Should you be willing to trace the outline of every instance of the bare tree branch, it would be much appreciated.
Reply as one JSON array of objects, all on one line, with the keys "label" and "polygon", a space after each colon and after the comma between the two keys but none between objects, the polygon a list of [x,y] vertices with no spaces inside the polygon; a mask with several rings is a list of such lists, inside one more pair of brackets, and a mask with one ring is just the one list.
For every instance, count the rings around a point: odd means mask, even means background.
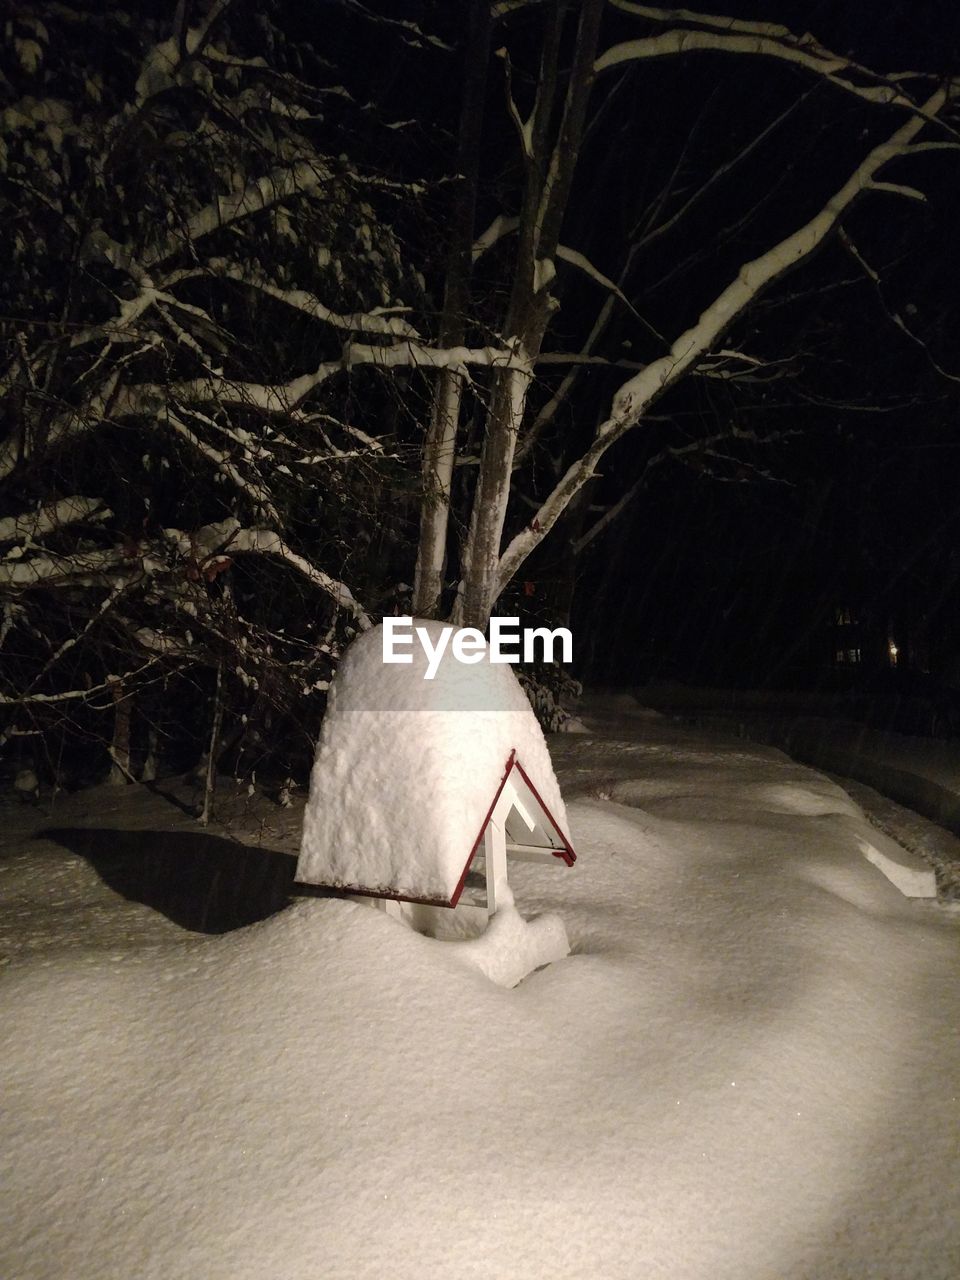
[{"label": "bare tree branch", "polygon": [[913,114],[887,141],[873,148],[844,184],[806,224],[755,259],[743,265],[734,279],[702,313],[697,322],[677,338],[668,354],[656,360],[624,384],[613,398],[610,416],[598,427],[595,439],[582,458],[573,464],[548,496],[533,521],[512,539],[500,558],[498,569],[499,592],[509,582],[519,567],[555,523],[575,493],[591,478],[600,459],[612,444],[641,420],[645,412],[692,366],[696,364],[756,297],[786,272],[809,257],[832,232],[843,214],[869,188],[877,173],[893,158],[905,154],[931,114],[935,115],[949,98],[945,89],[938,89],[926,102],[922,113]]},{"label": "bare tree branch", "polygon": [[105,521],[113,515],[100,499],[74,495],[45,506],[34,511],[0,519],[0,543],[18,540],[31,541],[80,521]]},{"label": "bare tree branch", "polygon": [[[612,46],[599,56],[595,65],[598,74],[612,67],[631,61],[646,60],[694,52],[721,52],[771,57],[788,62],[814,72],[844,91],[873,103],[900,106],[918,114],[931,123],[935,118],[900,88],[900,81],[908,76],[885,78],[869,73],[849,59],[832,53],[807,36],[799,39],[784,29],[768,24],[736,24],[723,19],[713,19],[712,26],[723,29],[702,30],[692,27],[678,27],[655,36],[632,39]],[[873,83],[859,84],[842,72],[855,72],[869,76]],[[938,120],[940,128],[950,128],[943,120]],[[616,0],[618,7],[627,7],[621,0]]]}]

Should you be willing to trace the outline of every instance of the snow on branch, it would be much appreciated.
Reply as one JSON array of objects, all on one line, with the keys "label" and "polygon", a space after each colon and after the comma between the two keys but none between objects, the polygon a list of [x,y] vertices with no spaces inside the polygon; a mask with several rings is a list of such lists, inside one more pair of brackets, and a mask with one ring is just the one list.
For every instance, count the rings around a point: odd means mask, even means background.
[{"label": "snow on branch", "polygon": [[69,690],[57,693],[37,693],[8,696],[0,694],[0,705],[13,706],[44,703],[54,704],[66,701],[85,700],[101,692],[112,690],[122,681],[132,681],[159,662],[159,658],[153,658],[134,671],[127,673],[122,677],[110,674],[102,683],[86,688]]},{"label": "snow on branch", "polygon": [[694,371],[698,376],[725,381],[770,381],[789,376],[790,367],[794,362],[794,356],[773,360],[752,356],[738,350],[721,349],[706,354]]},{"label": "snow on branch", "polygon": [[434,347],[408,341],[388,346],[378,346],[352,343],[345,348],[344,357],[346,365],[372,365],[383,368],[410,367],[459,370],[467,366],[488,367],[503,369],[528,370],[528,360],[498,345],[473,348],[464,346]]},{"label": "snow on branch", "polygon": [[[195,411],[188,405],[213,404],[249,408],[272,414],[291,414],[325,381],[354,367],[447,369],[462,370],[471,366],[505,369],[527,369],[525,360],[501,345],[473,348],[464,346],[432,347],[417,341],[405,339],[385,344],[346,343],[339,359],[322,362],[317,368],[283,383],[269,384],[241,381],[212,373],[189,381],[169,384],[137,383],[116,389],[119,372],[116,368],[100,394],[81,410],[70,410],[54,422],[45,441],[48,449],[81,436],[107,422],[138,415],[160,416],[180,437],[198,451],[272,519],[277,518],[268,493],[262,486],[242,475],[228,453],[204,442],[182,417]],[[11,473],[19,460],[19,442],[13,437],[0,445],[0,479]]]},{"label": "snow on branch", "polygon": [[[277,513],[269,494],[263,486],[244,477],[231,460],[226,452],[215,448],[204,441],[184,422],[172,408],[168,407],[164,415],[164,419],[176,434],[210,462],[243,493],[270,519],[278,520]],[[189,413],[189,409],[181,408],[181,412]]]},{"label": "snow on branch", "polygon": [[266,294],[311,317],[326,322],[336,329],[417,340],[419,335],[413,326],[395,315],[388,315],[381,310],[340,314],[332,310],[313,294],[299,289],[284,289],[270,282],[266,277],[242,270],[223,259],[212,259],[208,265],[209,273],[219,278],[231,280],[253,290]]},{"label": "snow on branch", "polygon": [[907,185],[884,181],[870,182],[870,189],[874,191],[880,191],[898,195],[924,203],[928,202],[925,193]]},{"label": "snow on branch", "polygon": [[[45,449],[51,450],[71,439],[77,438],[105,422],[113,403],[120,375],[120,367],[114,367],[97,395],[81,409],[70,409],[58,415],[50,425],[43,443]],[[0,446],[0,480],[4,479],[14,471],[22,457],[29,457],[29,452],[14,431]]]},{"label": "snow on branch", "polygon": [[[100,617],[135,580],[152,579],[155,590],[164,598],[175,599],[177,592],[170,577],[169,548],[173,549],[179,561],[188,561],[201,578],[207,566],[228,567],[230,555],[249,553],[275,557],[292,566],[303,577],[330,597],[338,607],[351,613],[363,630],[370,626],[370,618],[346,585],[292,549],[274,529],[260,526],[244,528],[236,518],[229,519],[188,532],[177,529],[164,529],[162,543],[138,546],[132,554],[127,544],[60,555],[52,552],[0,562],[0,587],[27,589],[35,587],[84,586],[109,586],[112,592],[94,617]],[[62,651],[74,645],[76,637]]]},{"label": "snow on branch", "polygon": [[[518,465],[527,457],[539,437],[572,392],[584,363],[571,360],[571,367],[549,399],[540,409],[530,427],[519,441],[516,453],[516,461]],[[581,349],[580,356],[589,358],[614,314],[615,304],[615,294],[608,294]],[[637,246],[632,244],[620,275],[621,284],[627,278],[637,251]]]},{"label": "snow on branch", "polygon": [[612,67],[635,61],[659,58],[694,52],[715,52],[767,56],[795,64],[822,76],[843,90],[873,103],[901,106],[912,111],[918,110],[917,104],[892,81],[885,82],[876,76],[877,84],[860,84],[841,73],[862,70],[847,58],[830,53],[813,41],[762,29],[765,24],[756,24],[760,30],[744,32],[733,30],[701,30],[681,27],[650,37],[643,37],[618,43],[607,50],[596,60],[595,69],[598,74]]},{"label": "snow on branch", "polygon": [[130,580],[119,578],[80,630],[67,637],[47,660],[30,682],[23,694],[28,696],[39,682],[63,657],[67,653],[76,647],[84,638],[110,611],[131,585]]},{"label": "snow on branch", "polygon": [[[731,17],[705,14],[684,9],[666,9],[635,3],[631,0],[608,0],[612,8],[658,23],[673,24],[683,22],[716,30],[752,34],[761,34],[776,38],[788,38],[792,35],[789,29],[777,24],[736,19]],[[804,37],[807,42],[812,37]]]},{"label": "snow on branch", "polygon": [[493,220],[489,226],[474,242],[472,249],[472,258],[475,262],[501,239],[517,231],[520,220],[518,216],[510,216],[499,214]]},{"label": "snow on branch", "polygon": [[370,618],[345,584],[319,568],[291,548],[275,530],[265,527],[242,527],[234,517],[223,521],[197,529],[191,533],[170,529],[164,531],[167,540],[175,545],[184,556],[204,560],[226,554],[256,553],[274,556],[295,568],[301,575],[333,599],[338,606],[350,612],[364,630],[371,625]]},{"label": "snow on branch", "polygon": [[658,398],[701,361],[728,328],[764,290],[785,273],[809,257],[835,229],[843,215],[862,194],[869,191],[877,173],[894,158],[909,153],[914,138],[925,126],[927,117],[936,116],[948,99],[947,89],[940,88],[923,105],[922,112],[914,114],[885,142],[872,149],[843,185],[807,223],[755,259],[742,265],[735,279],[707,307],[696,322],[676,339],[668,353],[658,358],[621,386],[613,399],[610,416],[599,426],[590,448],[567,471],[543,503],[532,522],[512,539],[500,557],[497,572],[499,594],[566,508],[571,499],[593,475],[600,459],[611,445],[638,422]]},{"label": "snow on branch", "polygon": [[508,51],[504,46],[496,51],[495,56],[502,60],[504,65],[505,91],[508,113],[519,137],[522,151],[528,162],[534,159],[533,129],[535,112],[530,115],[526,121],[523,120],[513,94],[512,83],[512,66]]},{"label": "snow on branch", "polygon": [[566,246],[558,245],[556,251],[556,256],[561,260],[578,269],[620,300],[632,314],[636,315],[635,309],[617,284],[601,272],[581,253]]},{"label": "snow on branch", "polygon": [[323,362],[314,370],[279,385],[244,382],[217,376],[173,384],[167,388],[146,384],[128,389],[126,405],[115,413],[142,411],[146,405],[164,395],[172,396],[184,403],[191,401],[251,407],[270,413],[290,413],[312,392],[328,379],[351,368],[369,366],[385,369],[399,368],[462,369],[469,366],[490,367],[501,369],[526,369],[527,365],[522,358],[499,346],[471,348],[465,346],[433,347],[407,340],[392,344],[347,343],[339,360]]},{"label": "snow on branch", "polygon": [[370,618],[345,584],[312,564],[304,557],[291,549],[276,531],[264,528],[237,529],[229,544],[231,550],[239,552],[247,551],[274,556],[293,567],[309,581],[330,596],[338,606],[350,612],[364,631],[372,625]]},{"label": "snow on branch", "polygon": [[68,581],[80,585],[99,585],[108,580],[114,571],[128,572],[132,563],[139,569],[144,568],[138,558],[132,561],[121,546],[107,548],[73,552],[68,555],[46,554],[0,562],[0,587],[26,588],[61,584]]},{"label": "snow on branch", "polygon": [[79,521],[90,520],[101,521],[110,518],[111,513],[100,499],[74,495],[30,512],[0,519],[0,543],[12,541],[31,541]]},{"label": "snow on branch", "polygon": [[232,4],[234,0],[212,0],[197,26],[186,26],[187,6],[178,3],[173,36],[153,45],[148,49],[141,63],[136,84],[135,108],[140,109],[152,98],[168,89],[175,81],[185,64],[200,57],[206,50],[216,25]]},{"label": "snow on branch", "polygon": [[117,315],[102,323],[81,328],[69,338],[69,348],[77,348],[92,341],[103,340],[110,337],[128,337],[133,326],[148,309],[160,300],[176,301],[170,295],[162,294],[150,283],[141,281],[139,292],[131,299],[121,300]]},{"label": "snow on branch", "polygon": [[295,196],[313,191],[333,179],[332,171],[317,159],[275,170],[250,182],[240,191],[230,195],[220,196],[190,217],[178,233],[169,236],[144,254],[139,263],[147,271],[177,253],[185,243],[193,243],[214,231],[260,212]]}]

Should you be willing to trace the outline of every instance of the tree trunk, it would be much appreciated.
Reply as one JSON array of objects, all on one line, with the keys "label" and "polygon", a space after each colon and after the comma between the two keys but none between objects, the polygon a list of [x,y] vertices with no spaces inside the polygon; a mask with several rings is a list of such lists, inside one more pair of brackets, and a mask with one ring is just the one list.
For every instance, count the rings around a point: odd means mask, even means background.
[{"label": "tree trunk", "polygon": [[159,735],[156,726],[151,723],[147,729],[147,750],[140,776],[142,782],[156,782],[159,756]]},{"label": "tree trunk", "polygon": [[204,800],[199,818],[201,825],[208,825],[213,809],[213,801],[216,783],[218,748],[221,732],[223,710],[222,691],[222,661],[217,667],[211,728],[204,780]]},{"label": "tree trunk", "polygon": [[113,736],[109,752],[112,763],[108,779],[109,785],[125,785],[133,780],[131,769],[131,744],[132,696],[124,695],[122,683],[118,680],[113,686],[114,719]]},{"label": "tree trunk", "polygon": [[422,470],[423,492],[421,503],[421,527],[415,575],[413,610],[418,617],[435,617],[439,611],[442,592],[457,432],[462,398],[463,378],[453,370],[444,370],[438,378],[424,452]]},{"label": "tree trunk", "polygon": [[455,611],[455,620],[462,625],[485,629],[496,598],[499,554],[510,491],[514,455],[531,376],[530,370],[512,369],[499,375],[485,433],[479,474],[464,557],[462,594]]},{"label": "tree trunk", "polygon": [[[472,0],[465,46],[464,86],[458,136],[457,171],[460,176],[451,216],[451,231],[440,328],[441,346],[461,345],[466,333],[465,316],[468,308],[476,198],[481,148],[481,138],[491,25],[490,4],[485,0]],[[423,455],[421,527],[414,582],[414,612],[420,617],[436,617],[440,611],[457,431],[463,392],[463,378],[456,369],[446,369],[440,375],[435,392]]]},{"label": "tree trunk", "polygon": [[501,543],[510,492],[514,459],[531,378],[549,320],[557,304],[549,292],[562,222],[583,137],[604,0],[584,0],[580,13],[574,54],[559,126],[554,126],[565,5],[555,2],[547,16],[535,107],[527,126],[531,140],[526,162],[525,189],[517,236],[517,256],[513,288],[503,332],[525,367],[499,373],[487,424],[463,567],[462,590],[455,616],[464,625],[484,628],[501,589],[499,566]]}]

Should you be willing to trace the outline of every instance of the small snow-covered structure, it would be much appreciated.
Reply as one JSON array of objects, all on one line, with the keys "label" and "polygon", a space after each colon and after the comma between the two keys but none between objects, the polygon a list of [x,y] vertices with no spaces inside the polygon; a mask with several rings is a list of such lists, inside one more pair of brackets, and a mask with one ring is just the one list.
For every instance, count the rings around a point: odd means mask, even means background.
[{"label": "small snow-covered structure", "polygon": [[[566,814],[542,731],[510,665],[490,662],[487,651],[475,665],[457,661],[448,645],[434,678],[426,680],[427,658],[420,645],[413,643],[411,664],[396,665],[383,662],[382,628],[376,627],[358,637],[344,655],[332,686],[306,805],[297,881],[375,897],[454,908],[461,902],[469,874],[484,859],[487,912],[496,911],[498,890],[506,898],[507,855],[573,864],[576,856],[566,833]],[[442,623],[417,621],[436,644],[443,628]]]}]

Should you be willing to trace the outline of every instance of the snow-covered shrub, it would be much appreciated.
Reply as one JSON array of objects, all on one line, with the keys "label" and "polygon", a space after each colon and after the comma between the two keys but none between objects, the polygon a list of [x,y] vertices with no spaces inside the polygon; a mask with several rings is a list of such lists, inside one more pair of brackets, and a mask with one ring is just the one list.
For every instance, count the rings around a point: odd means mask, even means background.
[{"label": "snow-covered shrub", "polygon": [[575,717],[571,708],[582,694],[582,685],[558,663],[542,663],[517,669],[518,680],[527,695],[544,732],[562,732],[566,724]]}]

